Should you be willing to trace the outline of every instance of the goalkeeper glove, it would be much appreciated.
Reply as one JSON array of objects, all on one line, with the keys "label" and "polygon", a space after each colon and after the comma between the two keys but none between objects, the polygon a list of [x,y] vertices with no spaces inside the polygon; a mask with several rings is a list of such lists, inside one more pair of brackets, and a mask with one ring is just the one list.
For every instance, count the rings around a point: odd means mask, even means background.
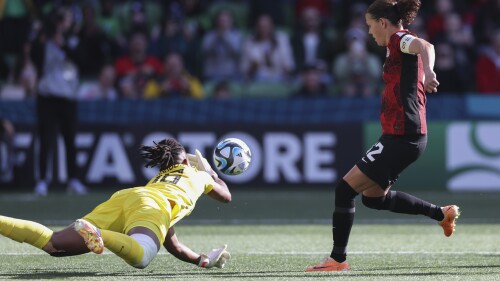
[{"label": "goalkeeper glove", "polygon": [[231,256],[227,250],[226,252],[227,245],[223,245],[223,246],[217,249],[213,249],[206,255],[202,254],[198,266],[206,268],[210,268],[215,267],[220,268],[222,269],[225,265],[227,261],[231,258]]},{"label": "goalkeeper glove", "polygon": [[195,155],[191,154],[187,154],[187,157],[190,163],[190,165],[195,167],[200,171],[204,171],[208,173],[209,175],[213,176],[217,176],[217,175],[211,167],[207,160],[204,158],[200,151],[196,149],[195,151]]}]

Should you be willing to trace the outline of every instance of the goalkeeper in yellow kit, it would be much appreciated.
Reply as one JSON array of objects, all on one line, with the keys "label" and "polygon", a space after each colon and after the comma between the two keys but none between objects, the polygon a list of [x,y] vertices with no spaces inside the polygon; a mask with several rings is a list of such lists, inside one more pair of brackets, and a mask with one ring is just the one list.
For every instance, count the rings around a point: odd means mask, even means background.
[{"label": "goalkeeper in yellow kit", "polygon": [[0,216],[0,234],[19,242],[25,242],[43,250],[52,256],[59,257],[77,255],[92,252],[99,254],[106,248],[135,268],[145,268],[156,256],[162,244],[175,258],[207,268],[216,267],[222,268],[230,257],[225,245],[206,254],[197,254],[177,239],[173,225],[192,212],[198,199],[203,193],[224,203],[231,202],[231,194],[226,185],[211,168],[205,158],[197,150],[195,155],[187,154],[183,146],[174,139],[165,139],[152,146],[141,146],[142,156],[148,160],[146,167],[159,166],[160,172],[144,186],[121,190],[113,194],[110,199],[97,206],[93,211],[61,231],[54,232],[48,228],[35,222]]}]

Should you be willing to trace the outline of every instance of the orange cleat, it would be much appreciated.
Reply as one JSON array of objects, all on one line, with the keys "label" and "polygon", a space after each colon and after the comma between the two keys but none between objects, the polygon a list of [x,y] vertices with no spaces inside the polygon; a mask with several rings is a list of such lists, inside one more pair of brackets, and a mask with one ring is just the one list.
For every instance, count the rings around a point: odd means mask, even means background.
[{"label": "orange cleat", "polygon": [[445,217],[444,218],[439,224],[443,229],[444,233],[444,235],[448,237],[452,235],[454,233],[455,229],[455,222],[458,218],[460,215],[459,207],[455,205],[450,205],[441,208],[443,213]]},{"label": "orange cleat", "polygon": [[75,231],[83,238],[86,245],[90,251],[100,255],[104,251],[104,243],[99,231],[95,226],[88,222],[82,219],[75,220],[74,227]]},{"label": "orange cleat", "polygon": [[329,271],[343,272],[344,271],[350,271],[351,269],[347,261],[340,263],[336,261],[330,257],[328,257],[321,263],[317,265],[310,267],[306,269],[306,272]]}]

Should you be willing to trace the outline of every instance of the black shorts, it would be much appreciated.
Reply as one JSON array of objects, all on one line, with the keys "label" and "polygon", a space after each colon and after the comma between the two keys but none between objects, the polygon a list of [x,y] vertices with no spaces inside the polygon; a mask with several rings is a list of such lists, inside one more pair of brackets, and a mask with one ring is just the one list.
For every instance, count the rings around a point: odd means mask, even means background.
[{"label": "black shorts", "polygon": [[402,171],[412,163],[417,160],[424,151],[427,143],[427,135],[414,135],[406,136],[382,135],[377,143],[371,147],[356,165],[360,170],[372,180],[382,187],[384,190],[394,184]]}]

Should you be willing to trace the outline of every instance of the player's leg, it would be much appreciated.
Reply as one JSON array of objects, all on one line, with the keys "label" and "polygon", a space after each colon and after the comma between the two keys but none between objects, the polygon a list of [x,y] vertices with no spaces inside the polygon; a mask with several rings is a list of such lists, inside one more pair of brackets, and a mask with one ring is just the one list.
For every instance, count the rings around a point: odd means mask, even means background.
[{"label": "player's leg", "polygon": [[71,256],[83,254],[90,252],[81,236],[76,232],[74,228],[74,224],[70,225],[62,230],[54,232],[50,240],[47,245],[42,249],[51,255],[57,257]]},{"label": "player's leg", "polygon": [[444,220],[444,215],[440,207],[428,202],[409,194],[399,191],[388,191],[385,195],[381,195],[380,191],[375,188],[363,191],[362,200],[364,205],[370,208],[380,210],[388,210],[392,212],[405,214],[422,215],[427,216],[438,221]]},{"label": "player's leg", "polygon": [[160,241],[154,232],[148,228],[144,227],[134,227],[126,234],[103,230],[101,233],[104,241],[105,247],[120,257],[133,267],[142,269],[148,266],[150,263],[156,256],[160,248]]},{"label": "player's leg", "polygon": [[53,231],[46,227],[38,223],[30,221],[18,219],[13,218],[4,216],[0,216],[0,234],[11,239],[16,241],[20,243],[27,243],[41,249],[48,243],[51,238]]},{"label": "player's leg", "polygon": [[58,122],[56,116],[56,112],[52,100],[38,94],[36,105],[37,119],[37,134],[39,142],[39,148],[38,163],[39,179],[34,191],[36,195],[47,196],[48,190],[47,173],[48,161],[53,159],[54,144],[56,142]]},{"label": "player's leg", "polygon": [[323,263],[310,267],[305,271],[347,271],[351,269],[346,261],[347,253],[347,246],[354,219],[355,209],[355,204],[354,199],[359,193],[376,185],[376,184],[360,171],[358,167],[354,166],[335,187],[335,206],[332,220],[333,242],[333,248],[329,258],[327,258]]},{"label": "player's leg", "polygon": [[75,228],[87,242],[87,246],[95,253],[103,250],[99,247],[102,240],[105,247],[123,259],[129,264],[137,268],[145,268],[152,260],[156,255],[166,236],[169,226],[171,216],[164,212],[169,210],[170,204],[166,205],[161,208],[153,199],[146,195],[145,191],[138,188],[134,188],[117,192],[107,201],[100,205],[89,214],[85,216],[82,220],[78,220]]},{"label": "player's leg", "polygon": [[441,207],[409,194],[399,191],[390,191],[381,196],[378,190],[375,188],[364,191],[362,197],[362,201],[364,205],[370,208],[380,210],[388,210],[392,212],[399,213],[417,215],[423,215],[435,220],[442,226],[445,236],[450,236],[453,234],[456,220],[460,214],[458,206],[452,205]]},{"label": "player's leg", "polygon": [[59,111],[61,118],[61,131],[63,138],[65,146],[66,154],[66,165],[68,174],[68,178],[67,191],[79,195],[83,195],[87,193],[87,188],[79,181],[77,176],[76,157],[76,149],[75,140],[77,120],[77,106],[76,102],[72,101],[64,101],[63,106]]},{"label": "player's leg", "polygon": [[[450,236],[453,231],[455,219],[459,214],[457,206],[440,207],[409,194],[398,191],[389,191],[390,187],[394,184],[402,171],[419,158],[425,149],[427,142],[426,136],[418,136],[416,137],[410,137],[390,138],[381,140],[382,148],[379,153],[373,156],[371,160],[366,157],[362,158],[374,164],[378,162],[380,165],[368,165],[360,164],[360,167],[378,184],[363,191],[362,200],[363,204],[370,208],[380,210],[388,210],[392,212],[417,215],[423,215],[438,221],[443,226],[446,236]],[[445,217],[444,209],[448,210]],[[379,167],[374,170],[373,167]]]},{"label": "player's leg", "polygon": [[102,253],[103,246],[121,258],[130,265],[136,268],[142,269],[148,266],[151,261],[156,257],[161,245],[156,233],[149,228],[149,223],[145,222],[148,227],[134,227],[125,234],[111,230],[99,229],[86,220],[82,219],[75,222],[75,229],[83,239],[90,250],[98,254]]}]

